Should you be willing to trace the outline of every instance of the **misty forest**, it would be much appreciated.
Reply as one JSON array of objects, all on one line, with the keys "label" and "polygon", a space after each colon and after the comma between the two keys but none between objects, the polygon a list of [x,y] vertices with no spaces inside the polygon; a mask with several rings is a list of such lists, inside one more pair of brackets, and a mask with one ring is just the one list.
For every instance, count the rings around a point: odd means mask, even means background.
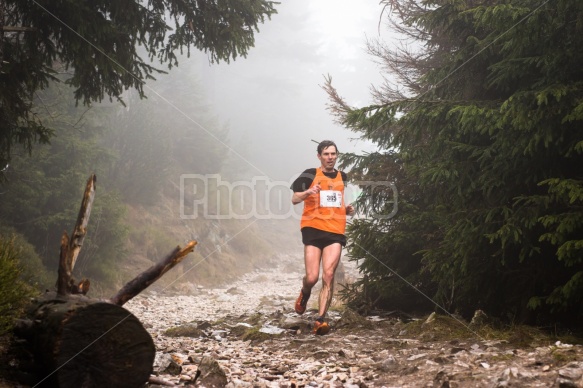
[{"label": "misty forest", "polygon": [[[332,74],[325,76],[321,86],[330,120],[374,146],[374,151],[340,153],[338,168],[348,173],[351,182],[391,182],[391,186],[363,185],[355,204],[358,215],[347,226],[348,243],[343,258],[356,263],[360,277],[336,291],[347,307],[362,315],[392,310],[419,317],[435,312],[470,319],[477,309],[504,325],[532,325],[546,330],[578,333],[583,324],[583,64],[583,2],[576,0],[382,0],[379,7],[379,27],[399,35],[401,44],[368,37],[365,43],[369,60],[378,64],[385,81],[370,87],[373,103],[355,107],[345,99]],[[211,286],[226,282],[260,267],[266,259],[285,250],[301,254],[298,219],[226,220],[181,216],[181,174],[218,174],[225,181],[249,180],[257,173],[241,159],[246,142],[262,144],[250,131],[243,142],[233,143],[228,123],[218,115],[201,90],[191,88],[201,77],[186,66],[191,53],[202,52],[210,66],[248,59],[263,25],[272,23],[280,3],[262,0],[184,1],[175,0],[71,2],[3,0],[0,9],[0,334],[9,334],[32,298],[56,286],[61,236],[73,228],[88,177],[95,173],[97,189],[86,237],[74,271],[76,278],[91,278],[91,296],[107,298],[140,272],[189,240],[199,241],[192,255],[155,284],[176,289],[186,282]]]}]

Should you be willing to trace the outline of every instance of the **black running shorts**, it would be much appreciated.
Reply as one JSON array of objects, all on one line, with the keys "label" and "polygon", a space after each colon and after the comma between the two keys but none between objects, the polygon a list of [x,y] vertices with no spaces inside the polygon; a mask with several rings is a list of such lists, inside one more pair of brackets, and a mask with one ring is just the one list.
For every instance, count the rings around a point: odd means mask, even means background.
[{"label": "black running shorts", "polygon": [[322,250],[327,246],[336,243],[340,243],[343,247],[346,246],[346,239],[345,235],[333,233],[317,229],[310,227],[305,227],[301,229],[302,237],[302,241],[304,245],[311,245],[316,247]]}]

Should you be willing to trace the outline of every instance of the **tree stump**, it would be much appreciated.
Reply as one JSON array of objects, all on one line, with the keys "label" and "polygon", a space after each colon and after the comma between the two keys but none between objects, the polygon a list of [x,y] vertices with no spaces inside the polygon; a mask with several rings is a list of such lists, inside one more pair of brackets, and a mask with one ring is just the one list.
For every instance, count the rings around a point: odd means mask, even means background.
[{"label": "tree stump", "polygon": [[155,348],[152,338],[135,316],[120,306],[81,296],[62,298],[52,293],[30,306],[27,320],[22,321],[18,329],[20,336],[27,339],[31,345],[35,360],[41,364],[43,377],[38,382],[41,386],[76,387],[143,387],[148,380],[152,371],[155,354]]},{"label": "tree stump", "polygon": [[161,261],[137,276],[107,301],[91,299],[84,295],[89,291],[90,280],[84,279],[77,284],[73,276],[73,270],[85,237],[95,193],[96,176],[92,174],[88,179],[75,227],[71,236],[64,232],[61,239],[57,286],[56,292],[48,293],[31,304],[24,319],[19,320],[14,333],[27,341],[35,362],[42,374],[34,385],[65,388],[143,387],[150,377],[156,352],[153,340],[136,317],[121,306],[142,291],[183,260],[196,247],[197,241],[189,241],[184,248],[178,246]]}]

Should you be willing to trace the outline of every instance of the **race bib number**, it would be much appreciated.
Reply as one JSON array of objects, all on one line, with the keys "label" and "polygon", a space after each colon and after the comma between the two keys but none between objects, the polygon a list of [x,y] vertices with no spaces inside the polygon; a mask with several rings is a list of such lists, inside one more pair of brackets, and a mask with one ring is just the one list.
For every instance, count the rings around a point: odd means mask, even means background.
[{"label": "race bib number", "polygon": [[340,208],[342,203],[342,192],[333,190],[321,190],[320,193],[320,206],[323,207]]}]

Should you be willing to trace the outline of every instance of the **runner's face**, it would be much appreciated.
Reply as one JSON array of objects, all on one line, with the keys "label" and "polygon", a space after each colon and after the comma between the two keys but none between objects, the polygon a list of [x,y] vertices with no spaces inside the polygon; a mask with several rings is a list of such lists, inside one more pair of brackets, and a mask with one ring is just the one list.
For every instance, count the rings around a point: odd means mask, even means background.
[{"label": "runner's face", "polygon": [[318,154],[318,158],[321,162],[322,169],[327,172],[333,171],[337,158],[338,154],[335,146],[329,146],[323,150],[321,154]]}]

